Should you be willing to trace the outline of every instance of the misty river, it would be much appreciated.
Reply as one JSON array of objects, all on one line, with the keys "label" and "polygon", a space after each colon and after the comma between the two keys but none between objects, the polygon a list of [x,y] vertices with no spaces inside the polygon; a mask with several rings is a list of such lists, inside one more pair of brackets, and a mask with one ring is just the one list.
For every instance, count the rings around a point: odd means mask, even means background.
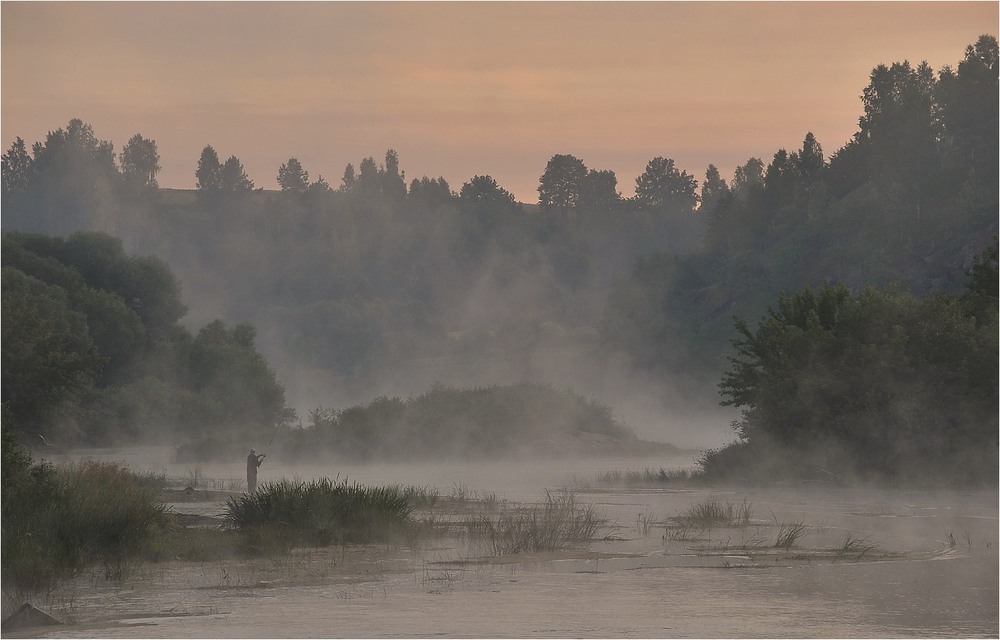
[{"label": "misty river", "polygon": [[[546,491],[568,490],[607,521],[606,535],[572,551],[494,557],[462,539],[425,541],[414,547],[378,545],[297,550],[287,556],[216,562],[165,562],[143,565],[121,581],[108,581],[98,572],[81,576],[51,595],[46,609],[71,624],[34,630],[44,637],[355,637],[996,637],[998,633],[998,496],[996,491],[862,489],[837,487],[652,489],[606,488],[596,481],[601,472],[692,467],[693,455],[671,458],[590,459],[524,463],[502,462],[295,466],[268,457],[260,471],[260,481],[329,477],[367,484],[405,484],[527,503],[545,500]],[[54,458],[54,462],[86,457],[124,461],[136,470],[152,471],[220,490],[234,490],[244,476],[245,461],[200,466],[170,463],[168,449],[92,450]],[[665,527],[668,520],[707,497],[753,505],[754,526],[678,535]],[[801,523],[806,530],[794,553],[776,553],[760,544],[779,523]],[[223,502],[171,504],[174,512],[219,515]],[[878,551],[849,557],[827,552],[854,539]]]}]

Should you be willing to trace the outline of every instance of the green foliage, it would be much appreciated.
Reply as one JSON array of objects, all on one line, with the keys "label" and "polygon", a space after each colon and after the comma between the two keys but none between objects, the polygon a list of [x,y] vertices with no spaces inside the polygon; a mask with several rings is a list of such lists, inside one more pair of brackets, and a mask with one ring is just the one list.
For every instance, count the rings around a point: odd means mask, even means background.
[{"label": "green foliage", "polygon": [[256,350],[254,342],[255,330],[251,325],[238,325],[230,329],[221,321],[216,320],[202,328],[194,340],[189,356],[190,388],[205,399],[203,414],[199,419],[214,425],[216,429],[225,428],[235,430],[241,426],[245,427],[243,433],[250,433],[253,429],[266,432],[280,420],[284,407],[284,390],[262,356]]},{"label": "green foliage", "polygon": [[13,441],[11,433],[5,425],[3,448],[2,561],[4,586],[27,590],[46,588],[94,563],[101,563],[109,577],[120,576],[130,562],[136,559],[166,523],[165,506],[155,500],[158,488],[119,464],[88,462],[57,468],[45,463],[32,464],[30,456]]},{"label": "green foliage", "polygon": [[153,257],[129,256],[125,253],[121,239],[101,233],[89,232],[74,233],[67,238],[52,238],[35,234],[5,232],[3,238],[4,265],[14,266],[29,274],[72,291],[83,286],[112,293],[142,320],[149,339],[155,338],[175,325],[186,312],[186,308],[180,300],[180,284],[175,275],[163,261]]},{"label": "green foliage", "polygon": [[902,478],[949,476],[962,480],[993,478],[997,468],[997,335],[994,309],[992,325],[978,327],[957,298],[939,295],[916,298],[894,287],[881,292],[870,286],[855,297],[844,285],[825,285],[818,293],[809,289],[791,296],[782,296],[753,331],[742,319],[735,322],[741,337],[733,343],[737,354],[719,386],[727,404],[743,408],[743,418],[734,425],[743,442],[793,458],[801,451],[827,452],[825,463],[819,456],[817,464],[838,464],[837,473],[855,472]]},{"label": "green foliage", "polygon": [[32,435],[42,432],[64,447],[81,441],[97,444],[119,439],[127,441],[175,439],[178,431],[203,433],[270,432],[285,413],[283,388],[254,346],[254,329],[247,324],[229,328],[219,321],[206,326],[194,339],[178,322],[186,310],[180,299],[180,284],[171,270],[159,259],[126,255],[120,239],[97,233],[77,233],[65,239],[6,231],[3,236],[3,391],[5,403],[19,430]]},{"label": "green foliage", "polygon": [[1000,291],[1000,277],[998,277],[998,242],[995,236],[993,246],[989,247],[981,254],[976,256],[972,266],[967,273],[968,279],[966,288],[961,297],[961,302],[967,315],[975,318],[977,326],[983,327],[997,324],[998,304],[998,291]]},{"label": "green foliage", "polygon": [[14,268],[5,266],[2,270],[2,337],[4,347],[2,353],[2,380],[4,401],[17,424],[35,428],[57,420],[62,409],[76,400],[99,376],[104,360],[96,350],[88,330],[85,316],[72,308],[65,290],[49,285]]},{"label": "green foliage", "polygon": [[[995,37],[984,36],[969,47],[955,69],[932,70],[904,62],[874,68],[861,101],[858,131],[849,143],[829,155],[808,131],[799,149],[780,149],[766,162],[753,157],[737,168],[728,190],[718,172],[707,171],[699,210],[696,179],[665,156],[654,158],[636,184],[635,198],[620,198],[614,172],[592,170],[572,155],[554,156],[539,180],[541,207],[520,204],[489,175],[476,175],[455,195],[442,178],[414,180],[407,191],[398,154],[388,149],[381,164],[371,156],[346,168],[341,189],[312,188],[295,197],[255,190],[235,156],[223,166],[215,150],[206,146],[196,168],[199,193],[123,189],[112,146],[78,119],[31,147],[17,140],[3,157],[4,227],[63,234],[83,228],[112,230],[128,244],[166,258],[184,279],[191,300],[209,300],[226,320],[255,323],[263,343],[283,351],[289,363],[320,369],[349,385],[368,382],[383,371],[428,362],[479,361],[497,356],[519,358],[542,347],[594,347],[597,331],[606,352],[622,353],[646,373],[665,374],[684,385],[685,395],[713,402],[710,382],[725,366],[732,313],[748,319],[764,314],[780,293],[841,281],[853,291],[899,283],[904,291],[958,294],[971,259],[997,232],[997,50]],[[108,360],[99,371],[100,386],[149,377],[173,381],[194,340],[173,331],[182,311],[157,265],[148,265],[136,294],[95,279],[114,251],[91,240],[80,243],[103,258],[85,264],[38,249],[31,268],[19,259],[15,267],[44,282],[71,291],[79,274],[90,289],[111,291],[120,301],[88,292],[68,297],[70,309],[86,316],[94,346]],[[191,387],[182,385],[178,415],[223,415],[228,409],[205,405]],[[132,375],[142,358],[129,360],[140,341],[158,356]],[[129,403],[102,393],[100,403],[130,413]],[[969,301],[978,319],[991,300]]]},{"label": "green foliage", "polygon": [[387,541],[406,533],[412,508],[406,491],[397,486],[369,487],[324,479],[307,483],[295,483],[287,480],[263,485],[252,493],[228,498],[224,520],[241,534],[249,547],[259,549],[273,546],[326,545],[353,542],[372,542]]}]

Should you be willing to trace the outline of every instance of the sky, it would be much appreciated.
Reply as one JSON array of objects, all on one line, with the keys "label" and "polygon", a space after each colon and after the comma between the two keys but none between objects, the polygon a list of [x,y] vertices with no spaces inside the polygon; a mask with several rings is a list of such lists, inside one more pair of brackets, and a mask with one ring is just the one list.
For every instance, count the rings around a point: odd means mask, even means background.
[{"label": "sky", "polygon": [[573,154],[593,169],[615,171],[622,195],[633,196],[635,180],[650,159],[662,155],[701,180],[708,165],[714,163],[728,180],[736,167],[755,155],[767,162],[779,148],[798,149],[807,132],[814,132],[828,157],[852,137],[862,111],[860,95],[875,65],[905,60],[954,67],[981,34],[998,35],[998,2],[668,2],[348,2],[4,2],[0,5],[2,34],[0,131],[5,151],[18,136],[30,144],[77,117],[92,125],[98,138],[112,141],[117,152],[135,132],[155,140],[161,157],[160,187],[193,188],[200,151],[210,143],[222,159],[236,154],[257,187],[276,188],[277,169],[295,156],[314,180],[320,175],[337,188],[346,166],[371,156],[381,163],[387,149],[396,149],[407,179],[444,177],[455,191],[475,175],[490,175],[522,202],[536,202],[538,180],[553,154]]}]

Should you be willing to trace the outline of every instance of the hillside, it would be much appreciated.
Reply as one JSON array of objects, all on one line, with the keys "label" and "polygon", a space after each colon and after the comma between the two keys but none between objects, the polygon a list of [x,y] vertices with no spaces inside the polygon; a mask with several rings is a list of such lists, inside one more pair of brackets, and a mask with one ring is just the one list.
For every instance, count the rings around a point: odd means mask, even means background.
[{"label": "hillside", "polygon": [[20,140],[4,155],[3,228],[61,236],[80,230],[97,230],[121,238],[125,251],[166,261],[182,282],[186,327],[192,331],[215,320],[255,327],[255,345],[286,387],[288,403],[302,415],[318,406],[351,406],[383,395],[405,397],[423,392],[436,381],[462,387],[510,384],[522,380],[568,386],[616,405],[634,405],[638,396],[654,398],[647,427],[659,430],[671,414],[707,412],[718,404],[717,384],[735,336],[732,317],[759,318],[780,294],[842,281],[852,290],[898,283],[911,294],[959,293],[966,269],[997,233],[997,47],[995,38],[983,35],[954,67],[937,70],[903,61],[874,67],[859,108],[858,131],[850,142],[830,155],[809,132],[798,149],[778,149],[769,162],[750,157],[727,182],[709,165],[701,181],[663,155],[651,159],[631,190],[619,184],[613,170],[591,168],[574,155],[554,154],[539,178],[539,204],[522,205],[489,175],[475,175],[456,190],[442,178],[405,179],[399,156],[390,148],[381,163],[370,157],[345,170],[342,185],[309,182],[304,170],[283,177],[283,191],[257,191],[234,155],[224,179],[215,150],[207,145],[192,172],[202,187],[195,191],[158,189],[151,167],[119,167],[110,145],[78,119],[31,146]]}]

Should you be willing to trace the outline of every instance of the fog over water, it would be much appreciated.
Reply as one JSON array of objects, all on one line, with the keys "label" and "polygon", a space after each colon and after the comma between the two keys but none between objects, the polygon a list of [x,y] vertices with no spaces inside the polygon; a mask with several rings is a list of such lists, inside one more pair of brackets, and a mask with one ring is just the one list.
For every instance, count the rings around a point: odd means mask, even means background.
[{"label": "fog over water", "polygon": [[[997,637],[1000,632],[1000,299],[1000,262],[997,3],[4,3],[3,14],[3,636],[64,638],[533,637]],[[29,602],[62,624],[18,628],[9,615]]]},{"label": "fog over water", "polygon": [[421,358],[396,362],[362,382],[350,381],[326,371],[304,367],[298,362],[288,361],[278,352],[273,359],[281,380],[285,382],[287,401],[303,417],[318,406],[344,407],[365,402],[379,395],[404,398],[421,393],[436,383],[460,387],[500,385],[532,381],[572,390],[610,406],[617,418],[632,428],[640,438],[687,448],[704,449],[722,446],[733,439],[731,424],[738,414],[736,410],[700,400],[694,402],[662,375],[645,376],[628,367],[626,363],[599,359],[591,350],[556,346],[519,353]]},{"label": "fog over water", "polygon": [[[52,605],[55,612],[74,615],[75,625],[46,630],[41,637],[647,637],[986,637],[996,635],[998,622],[997,492],[993,491],[910,491],[860,488],[636,490],[595,488],[596,473],[628,463],[620,460],[585,460],[538,463],[347,465],[337,469],[289,465],[269,458],[260,469],[263,482],[282,476],[304,479],[334,472],[360,482],[408,482],[439,487],[443,495],[458,490],[528,502],[543,500],[544,491],[572,486],[583,505],[591,505],[609,522],[608,536],[575,553],[489,559],[468,539],[442,540],[425,546],[303,551],[287,557],[196,565],[168,563],[144,568],[120,584],[82,577]],[[707,498],[751,503],[755,516],[752,526],[743,531],[719,529],[700,539],[673,540],[668,537],[670,519]],[[92,450],[78,455],[125,460],[141,469],[158,470],[217,486],[240,479],[241,462],[193,468],[171,464],[164,450]],[[794,553],[768,556],[765,548],[741,549],[747,538],[771,536],[778,523],[804,523],[808,530]],[[823,549],[841,547],[845,538],[863,539],[879,558],[821,556]],[[222,504],[172,504],[177,511],[208,515]],[[664,463],[684,465],[682,456]]]}]

